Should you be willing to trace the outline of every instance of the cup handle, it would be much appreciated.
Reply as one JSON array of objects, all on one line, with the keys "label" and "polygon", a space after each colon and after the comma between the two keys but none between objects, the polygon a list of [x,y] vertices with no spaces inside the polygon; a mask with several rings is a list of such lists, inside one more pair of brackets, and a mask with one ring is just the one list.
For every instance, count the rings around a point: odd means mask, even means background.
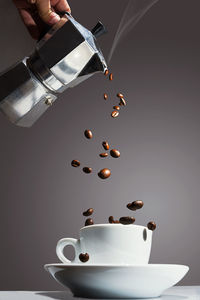
[{"label": "cup handle", "polygon": [[79,251],[79,240],[72,238],[64,238],[60,240],[59,240],[56,247],[56,253],[59,259],[64,263],[71,263],[74,261],[71,261],[65,257],[64,252],[63,254],[64,248],[68,245],[70,245],[74,247],[75,253],[75,260]]}]

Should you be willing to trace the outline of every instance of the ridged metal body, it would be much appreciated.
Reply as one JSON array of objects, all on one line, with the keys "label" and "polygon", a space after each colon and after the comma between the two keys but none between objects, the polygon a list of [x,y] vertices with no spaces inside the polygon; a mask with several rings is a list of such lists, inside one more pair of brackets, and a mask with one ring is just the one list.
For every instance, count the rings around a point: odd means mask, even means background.
[{"label": "ridged metal body", "polygon": [[57,24],[52,27],[37,44],[35,50],[30,56],[25,58],[10,68],[0,75],[0,110],[8,117],[10,121],[20,126],[29,127],[50,107],[57,98],[59,94],[63,92],[68,88],[73,87],[85,80],[97,72],[105,72],[107,68],[105,60],[96,42],[96,37],[105,32],[103,25],[99,22],[91,32],[80,24],[70,15],[66,13]]}]

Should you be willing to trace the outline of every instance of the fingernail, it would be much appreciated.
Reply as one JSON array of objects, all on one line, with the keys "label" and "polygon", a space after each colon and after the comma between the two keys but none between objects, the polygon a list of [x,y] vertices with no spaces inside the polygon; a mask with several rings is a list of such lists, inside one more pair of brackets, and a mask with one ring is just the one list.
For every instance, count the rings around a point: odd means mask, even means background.
[{"label": "fingernail", "polygon": [[59,20],[60,22],[60,18],[59,15],[54,12],[52,12],[49,17],[48,23],[52,25],[58,22]]}]

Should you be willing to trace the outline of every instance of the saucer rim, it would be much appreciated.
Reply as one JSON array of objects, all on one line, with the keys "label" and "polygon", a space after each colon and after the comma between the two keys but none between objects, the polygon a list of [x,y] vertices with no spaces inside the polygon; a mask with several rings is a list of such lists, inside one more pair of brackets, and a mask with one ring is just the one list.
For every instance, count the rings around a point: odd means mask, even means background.
[{"label": "saucer rim", "polygon": [[190,267],[186,265],[178,264],[142,264],[138,265],[130,264],[80,264],[75,264],[71,263],[67,264],[61,263],[52,263],[50,264],[45,264],[44,267],[46,269],[50,267],[61,267],[65,268],[69,267],[78,268],[76,267],[87,268],[97,268],[95,267],[102,268],[106,268],[104,267],[111,268],[151,268],[155,267],[157,268],[161,268],[166,267],[170,268],[177,267],[182,267],[187,269],[188,272],[190,268]]}]

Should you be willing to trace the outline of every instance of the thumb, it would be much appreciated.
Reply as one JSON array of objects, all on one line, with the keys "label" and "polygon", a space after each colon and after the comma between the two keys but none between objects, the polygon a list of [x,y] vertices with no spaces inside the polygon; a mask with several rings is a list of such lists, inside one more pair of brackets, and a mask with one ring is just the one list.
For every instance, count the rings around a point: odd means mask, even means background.
[{"label": "thumb", "polygon": [[59,15],[52,11],[51,7],[50,0],[37,0],[36,3],[36,4],[39,14],[40,17],[44,22],[49,24],[52,25],[58,22],[60,19]]}]

